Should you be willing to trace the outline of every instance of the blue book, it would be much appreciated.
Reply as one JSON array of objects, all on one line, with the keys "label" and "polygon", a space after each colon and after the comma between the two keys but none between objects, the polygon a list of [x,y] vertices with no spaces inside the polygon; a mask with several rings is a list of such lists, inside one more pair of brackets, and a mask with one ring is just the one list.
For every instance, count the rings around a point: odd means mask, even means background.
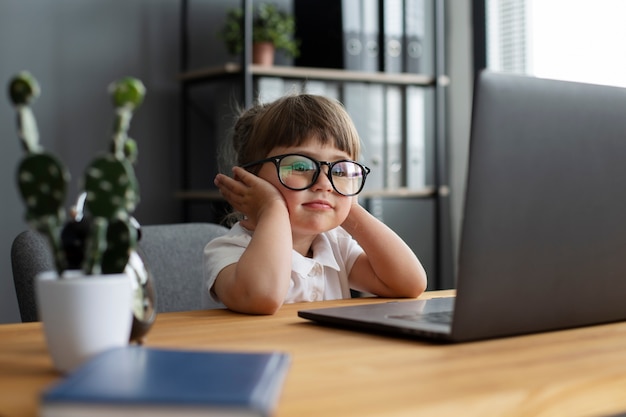
[{"label": "blue book", "polygon": [[289,354],[278,352],[248,353],[242,352],[165,350],[134,346],[111,349],[95,357],[65,379],[43,392],[41,399],[41,417],[102,416],[227,416],[270,416],[278,401],[290,363]]}]

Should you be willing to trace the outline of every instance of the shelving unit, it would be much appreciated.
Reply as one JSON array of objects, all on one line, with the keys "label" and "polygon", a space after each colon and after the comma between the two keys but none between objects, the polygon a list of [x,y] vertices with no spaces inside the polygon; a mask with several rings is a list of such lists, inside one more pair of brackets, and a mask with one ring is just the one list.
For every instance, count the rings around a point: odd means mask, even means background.
[{"label": "shelving unit", "polygon": [[[444,0],[434,0],[435,54],[434,74],[387,73],[289,66],[260,66],[251,64],[251,13],[245,13],[246,29],[243,55],[240,64],[231,63],[207,68],[191,69],[187,67],[187,0],[182,0],[181,44],[181,72],[178,77],[181,84],[181,107],[182,187],[176,196],[183,204],[186,221],[201,220],[218,221],[227,206],[211,182],[218,170],[216,160],[210,167],[202,166],[211,151],[217,154],[225,126],[232,125],[224,120],[226,116],[210,102],[200,103],[192,97],[195,90],[203,88],[220,88],[228,93],[228,99],[236,97],[239,105],[248,107],[255,99],[255,86],[259,79],[277,79],[303,83],[315,81],[336,83],[341,86],[359,83],[367,85],[398,86],[404,89],[416,87],[427,89],[432,93],[432,136],[429,140],[428,178],[423,187],[405,187],[367,189],[358,197],[365,207],[399,233],[420,257],[429,274],[429,289],[454,288],[452,260],[446,138],[446,88],[450,82],[446,74],[444,27]],[[193,138],[200,123],[206,123],[208,134]],[[252,10],[252,0],[242,0],[243,10]],[[193,208],[203,206],[202,219]],[[412,116],[404,114],[403,121]],[[196,160],[201,153],[205,156]],[[401,143],[406,146],[406,139]]]},{"label": "shelving unit", "polygon": [[[270,66],[272,67],[249,64],[249,70],[252,76],[264,76],[297,79],[324,80],[350,82],[365,82],[382,84],[431,86],[435,84],[434,77],[421,74],[397,73],[369,72],[345,70],[303,67]],[[185,72],[179,75],[179,80],[185,82],[204,82],[226,77],[240,77],[242,73],[242,66],[235,63],[227,63],[222,66],[218,66]],[[447,78],[443,77],[439,82],[448,82]]]}]

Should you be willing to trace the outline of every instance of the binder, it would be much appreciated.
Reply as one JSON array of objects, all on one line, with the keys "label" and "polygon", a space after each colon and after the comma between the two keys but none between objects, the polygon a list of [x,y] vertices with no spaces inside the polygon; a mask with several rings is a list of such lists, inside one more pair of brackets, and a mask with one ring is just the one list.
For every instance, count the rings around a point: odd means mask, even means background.
[{"label": "binder", "polygon": [[362,20],[361,25],[362,43],[363,47],[362,56],[363,59],[361,69],[365,71],[375,72],[379,70],[379,38],[380,34],[379,27],[380,20],[379,13],[379,0],[360,0],[361,4]]},{"label": "binder", "polygon": [[385,148],[386,188],[391,189],[397,189],[404,186],[404,175],[405,171],[403,145],[403,112],[402,87],[394,85],[387,85],[385,92]]},{"label": "binder", "polygon": [[311,67],[334,68],[352,70],[361,70],[363,65],[362,20],[361,0],[299,0],[294,2],[293,7],[296,24],[296,38],[301,39],[300,56],[294,60],[296,66]]},{"label": "binder", "polygon": [[436,161],[437,157],[436,152],[437,131],[436,124],[436,90],[435,86],[425,87],[423,91],[424,97],[424,136],[425,180],[426,186],[435,184],[435,177]]},{"label": "binder", "polygon": [[331,98],[338,100],[340,99],[340,89],[338,83],[329,81],[313,80],[306,80],[305,82],[303,91],[309,94],[319,95]]},{"label": "binder", "polygon": [[385,119],[385,98],[384,85],[372,83],[367,85],[367,107],[366,111],[367,119],[364,145],[366,158],[364,158],[365,163],[371,170],[366,181],[366,190],[380,190],[384,189],[384,184],[385,169],[384,165]]},{"label": "binder", "polygon": [[422,69],[422,60],[424,51],[424,47],[423,43],[424,39],[424,0],[404,0],[405,33],[404,34],[404,54],[405,72],[412,73],[419,73]]},{"label": "binder", "polygon": [[285,80],[281,78],[273,77],[259,77],[256,81],[257,101],[260,103],[266,103],[271,102],[283,96],[285,92]]},{"label": "binder", "polygon": [[434,0],[404,0],[404,36],[403,40],[404,46],[404,71],[408,73],[413,73],[434,74],[434,50],[435,46],[434,41],[435,36],[434,17]]},{"label": "binder", "polygon": [[406,160],[406,187],[411,190],[419,190],[435,184],[435,154],[436,130],[435,88],[431,86],[406,86],[406,147],[407,151]]},{"label": "binder", "polygon": [[344,64],[343,68],[349,70],[362,70],[364,51],[362,40],[362,19],[361,0],[342,0],[342,15]]},{"label": "binder", "polygon": [[384,186],[384,173],[383,166],[384,138],[383,133],[384,95],[382,86],[356,82],[352,82],[344,84],[343,95],[343,104],[354,123],[361,140],[361,156],[358,160],[371,169],[364,187],[364,192],[382,190]]},{"label": "binder", "polygon": [[283,95],[290,94],[296,94],[300,93],[304,91],[304,86],[303,81],[295,79],[284,79]]},{"label": "binder", "polygon": [[[343,87],[343,103],[346,110],[353,122],[356,128],[363,145],[367,140],[367,84],[360,82],[346,82]],[[361,157],[363,163],[367,164],[365,160],[365,154],[363,153]]]},{"label": "binder", "polygon": [[383,16],[383,36],[384,44],[383,67],[384,72],[393,73],[398,73],[403,71],[403,54],[402,41],[403,43],[404,7],[403,0],[381,0],[381,8]]},{"label": "binder", "polygon": [[[383,138],[381,134],[377,135],[370,130],[372,126],[370,116],[372,101],[369,90],[370,86],[366,83],[354,82],[344,83],[343,92],[343,103],[355,126],[361,140],[361,154],[359,161],[371,169],[370,173],[367,177],[363,191],[379,190],[383,188],[383,180],[384,176],[382,168]],[[378,129],[382,130],[382,120],[379,120]],[[381,95],[379,107],[382,107],[382,97]]]},{"label": "binder", "polygon": [[425,148],[426,126],[428,122],[425,117],[425,97],[424,87],[412,86],[407,86],[406,91],[406,106],[407,120],[406,127],[407,137],[407,188],[413,190],[418,190],[426,187],[426,165]]}]

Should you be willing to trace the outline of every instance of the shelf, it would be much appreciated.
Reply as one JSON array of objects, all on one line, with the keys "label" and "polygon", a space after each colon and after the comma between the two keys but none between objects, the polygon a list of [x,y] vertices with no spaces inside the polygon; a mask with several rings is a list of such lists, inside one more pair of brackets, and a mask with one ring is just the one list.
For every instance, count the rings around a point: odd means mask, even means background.
[{"label": "shelf", "polygon": [[[287,78],[355,82],[365,82],[400,85],[420,85],[427,86],[434,85],[437,80],[433,77],[421,74],[352,71],[336,69],[283,66],[270,66],[250,65],[251,75]],[[240,75],[242,71],[241,65],[234,63],[227,64],[190,71],[179,75],[179,80],[187,82],[197,82],[229,77]]]},{"label": "shelf", "polygon": [[[422,189],[416,189],[416,190],[404,188],[383,190],[379,190],[365,191],[359,194],[359,198],[426,198],[434,196],[436,193],[434,187],[425,187]],[[204,190],[196,190],[178,191],[175,195],[177,199],[189,201],[193,200],[202,201],[225,201],[224,199],[218,190],[213,190],[208,189]]]},{"label": "shelf", "polygon": [[[263,92],[273,88],[271,97],[279,92],[279,83],[288,91],[294,83],[299,91],[321,91],[346,103],[346,110],[365,133],[363,140],[378,154],[364,156],[364,162],[374,157],[380,166],[382,178],[372,181],[358,197],[364,207],[398,233],[419,257],[431,277],[429,289],[454,287],[450,215],[450,191],[448,187],[447,98],[450,80],[447,75],[445,31],[445,1],[431,0],[420,2],[423,23],[424,59],[418,62],[401,59],[393,63],[382,58],[376,67],[380,71],[364,71],[284,65],[262,66],[251,64],[252,32],[252,14],[245,15],[244,48],[239,58],[233,57],[233,62],[189,68],[189,39],[197,39],[189,34],[187,1],[183,0],[181,32],[181,63],[179,73],[175,75],[181,86],[181,185],[173,197],[182,203],[185,221],[221,221],[228,208],[228,203],[207,178],[207,168],[194,154],[199,151],[205,154],[217,153],[228,134],[227,118],[235,115],[236,108],[251,107]],[[406,168],[401,181],[385,181],[395,162]],[[424,171],[418,174],[407,168],[418,148]],[[384,72],[384,68],[420,68],[421,72]],[[378,32],[384,40],[384,10],[380,9]],[[428,187],[408,189],[419,176],[422,185],[426,181]],[[241,0],[243,10],[251,11],[253,0]],[[313,33],[319,22],[319,17],[304,15],[313,25]],[[330,31],[340,36],[343,32],[341,22]],[[403,185],[404,188],[382,189],[386,184]],[[217,172],[218,164],[216,160],[208,167],[211,172]],[[317,65],[322,61],[314,56],[309,65]],[[203,51],[211,51],[211,40]],[[266,87],[261,81],[269,81]]]}]

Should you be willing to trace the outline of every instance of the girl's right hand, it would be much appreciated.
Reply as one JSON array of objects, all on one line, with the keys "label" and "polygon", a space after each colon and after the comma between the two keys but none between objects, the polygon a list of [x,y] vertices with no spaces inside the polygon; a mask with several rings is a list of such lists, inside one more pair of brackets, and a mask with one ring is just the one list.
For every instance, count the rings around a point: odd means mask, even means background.
[{"label": "girl's right hand", "polygon": [[286,206],[283,196],[277,188],[267,181],[239,167],[233,167],[233,179],[223,174],[218,174],[214,181],[215,185],[219,188],[220,192],[233,208],[241,213],[246,217],[241,222],[242,226],[250,230],[254,230],[259,219],[262,215],[264,210],[274,204],[278,203]]}]

